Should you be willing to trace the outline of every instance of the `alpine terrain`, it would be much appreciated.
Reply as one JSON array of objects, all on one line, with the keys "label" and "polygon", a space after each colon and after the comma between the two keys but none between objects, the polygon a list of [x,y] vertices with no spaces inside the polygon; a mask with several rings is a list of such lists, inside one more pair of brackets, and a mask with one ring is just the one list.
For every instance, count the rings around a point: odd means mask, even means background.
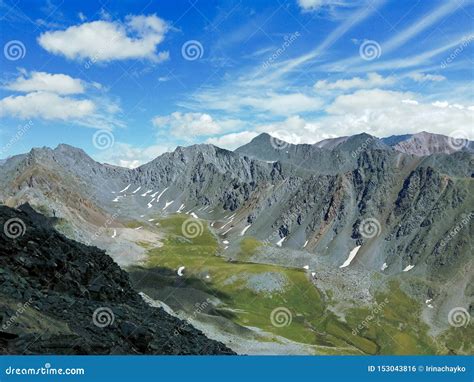
[{"label": "alpine terrain", "polygon": [[[129,169],[96,162],[82,150],[66,145],[33,149],[28,153],[7,158],[0,166],[0,220],[4,227],[0,240],[2,251],[0,272],[2,314],[1,350],[12,353],[88,353],[253,354],[473,354],[474,329],[470,319],[474,309],[473,225],[474,203],[474,142],[423,132],[417,134],[380,138],[364,134],[325,140],[315,144],[291,144],[263,133],[233,152],[208,144],[179,147],[137,168]],[[105,328],[92,316],[100,307],[115,321]]]}]

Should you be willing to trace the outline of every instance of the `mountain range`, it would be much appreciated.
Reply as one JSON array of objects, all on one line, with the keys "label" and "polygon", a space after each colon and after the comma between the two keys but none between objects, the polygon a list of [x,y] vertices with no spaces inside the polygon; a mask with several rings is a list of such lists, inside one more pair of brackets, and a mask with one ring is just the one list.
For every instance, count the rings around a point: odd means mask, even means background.
[{"label": "mountain range", "polygon": [[[53,149],[39,148],[7,159],[0,164],[0,199],[6,206],[17,207],[27,202],[44,215],[56,218],[54,228],[69,238],[103,249],[129,274],[133,287],[144,294],[150,303],[157,304],[170,313],[191,322],[209,337],[222,342],[238,353],[380,354],[465,353],[472,351],[472,341],[461,340],[473,332],[469,322],[460,328],[452,324],[453,310],[467,312],[469,319],[474,309],[472,249],[474,201],[473,196],[473,142],[424,132],[417,134],[378,138],[365,134],[330,139],[314,144],[292,144],[263,133],[233,152],[205,144],[179,148],[133,170],[96,162],[80,149],[65,145]],[[356,330],[373,308],[385,302],[380,317],[385,334],[373,323]],[[276,309],[283,309],[291,324],[280,326],[270,319]],[[258,302],[248,307],[240,295]],[[196,311],[196,305],[210,300],[205,309]],[[406,317],[397,317],[406,308]]]}]

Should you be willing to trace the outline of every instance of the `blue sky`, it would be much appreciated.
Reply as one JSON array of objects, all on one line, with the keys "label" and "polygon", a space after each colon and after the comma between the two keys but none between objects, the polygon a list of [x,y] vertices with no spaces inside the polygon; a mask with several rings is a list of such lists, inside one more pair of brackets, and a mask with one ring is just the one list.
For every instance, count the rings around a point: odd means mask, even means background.
[{"label": "blue sky", "polygon": [[426,131],[473,138],[474,1],[464,0],[426,1],[340,0],[212,1],[197,0],[169,1],[2,1],[0,5],[1,43],[3,47],[0,95],[0,158],[24,152],[34,147],[66,143],[82,148],[97,160],[134,167],[178,146],[207,142],[232,150],[262,132],[266,132],[293,143],[313,143],[326,138],[365,132],[378,136]]}]

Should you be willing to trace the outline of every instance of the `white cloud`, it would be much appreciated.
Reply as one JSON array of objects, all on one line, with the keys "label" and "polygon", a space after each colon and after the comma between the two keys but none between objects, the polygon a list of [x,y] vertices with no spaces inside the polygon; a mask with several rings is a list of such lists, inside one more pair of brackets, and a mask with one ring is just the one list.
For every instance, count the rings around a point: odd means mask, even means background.
[{"label": "white cloud", "polygon": [[258,133],[250,131],[241,131],[243,132],[233,133],[227,134],[219,137],[215,137],[207,139],[206,143],[209,143],[219,147],[224,148],[229,150],[233,150],[247,143],[257,136]]},{"label": "white cloud", "polygon": [[436,101],[431,104],[434,106],[440,108],[452,108],[460,110],[462,110],[466,109],[471,111],[473,110],[472,107],[466,107],[463,105],[456,103],[450,104],[449,102],[445,101]]},{"label": "white cloud", "polygon": [[[30,72],[20,69],[20,75],[14,80],[3,87],[11,91],[27,93],[23,95],[11,95],[0,100],[0,115],[23,119],[37,119],[66,121],[93,128],[106,129],[123,126],[123,122],[116,117],[122,111],[117,102],[111,100],[104,94],[102,85],[94,82],[88,83],[64,74],[54,74],[43,72]],[[91,90],[91,94],[85,93]]]},{"label": "white cloud", "polygon": [[367,89],[372,88],[392,85],[396,82],[396,78],[393,76],[384,77],[374,72],[368,74],[366,78],[356,77],[349,79],[341,79],[334,82],[329,82],[326,80],[320,80],[315,83],[314,88],[318,90],[336,90],[363,89]]},{"label": "white cloud", "polygon": [[424,82],[429,81],[438,82],[442,81],[446,79],[447,78],[441,75],[427,74],[425,73],[415,72],[413,73],[408,74],[408,77],[417,82]]},{"label": "white cloud", "polygon": [[431,104],[434,106],[440,108],[445,108],[449,106],[449,103],[446,101],[436,101]]},{"label": "white cloud", "polygon": [[472,133],[472,124],[474,113],[458,104],[451,105],[447,102],[427,103],[420,100],[415,100],[416,95],[408,92],[389,91],[378,89],[360,90],[350,94],[337,97],[332,104],[327,107],[328,115],[317,122],[326,131],[330,131],[339,136],[355,134],[364,131],[380,137],[396,134],[415,133],[423,130],[446,135],[450,135],[455,129]]},{"label": "white cloud", "polygon": [[298,4],[303,10],[307,11],[311,11],[316,10],[323,6],[324,2],[324,0],[298,0]]},{"label": "white cloud", "polygon": [[221,129],[219,125],[215,122],[209,114],[201,113],[187,113],[175,112],[167,116],[155,116],[152,121],[155,126],[160,128],[164,127],[169,128],[172,134],[176,136],[188,136],[213,135],[219,133]]},{"label": "white cloud", "polygon": [[319,125],[315,123],[309,122],[297,115],[296,116],[292,116],[283,121],[266,124],[257,126],[256,130],[261,133],[265,132],[277,138],[293,144],[306,143],[314,143],[324,138],[318,132]]},{"label": "white cloud", "polygon": [[345,113],[355,114],[365,110],[380,110],[386,107],[390,107],[402,102],[403,99],[408,99],[413,98],[410,93],[402,93],[397,91],[393,91],[377,89],[373,89],[369,90],[359,90],[353,93],[339,96],[325,110],[330,114],[347,114]]},{"label": "white cloud", "polygon": [[9,90],[30,93],[28,92],[42,91],[55,93],[64,95],[84,93],[84,87],[83,83],[80,79],[74,78],[64,74],[52,74],[44,72],[38,72],[34,71],[29,73],[24,73],[14,81],[7,84],[5,88]]},{"label": "white cloud", "polygon": [[47,92],[40,91],[18,96],[10,96],[0,100],[0,115],[8,115],[24,119],[33,118],[42,118],[48,120],[60,120],[79,119],[91,115],[96,109],[95,104],[89,100],[79,100],[68,97],[63,97],[53,93]]},{"label": "white cloud", "polygon": [[429,102],[421,100],[419,95],[408,92],[391,91],[379,89],[365,89],[336,97],[334,101],[326,107],[326,114],[317,119],[307,120],[299,116],[293,116],[281,121],[257,126],[254,130],[258,133],[265,132],[278,138],[294,144],[303,143],[311,144],[329,138],[352,135],[364,132],[380,137],[419,132],[423,130],[446,135],[451,135],[455,130],[463,131],[472,137],[473,132],[472,123],[474,116],[474,107],[445,101]]},{"label": "white cloud", "polygon": [[310,12],[317,11],[324,7],[346,7],[351,5],[351,2],[346,2],[342,0],[297,0],[299,7],[305,12]]},{"label": "white cloud", "polygon": [[420,104],[419,103],[418,101],[411,99],[406,99],[402,100],[402,103],[416,105]]},{"label": "white cloud", "polygon": [[97,161],[111,164],[122,167],[135,168],[152,160],[164,153],[175,149],[175,146],[157,145],[153,145],[144,148],[135,146],[121,142],[115,142],[111,148],[101,151],[96,155],[94,157]]},{"label": "white cloud", "polygon": [[175,112],[166,116],[157,116],[152,119],[152,122],[155,127],[168,129],[173,136],[188,140],[198,136],[206,136],[220,134],[237,128],[241,125],[241,121],[232,119],[222,120],[214,120],[209,114],[203,113],[187,113]]},{"label": "white cloud", "polygon": [[163,61],[169,57],[168,52],[156,52],[157,46],[162,42],[169,27],[165,21],[155,15],[146,16],[139,15],[137,16],[127,16],[124,22],[100,20],[69,27],[65,30],[44,32],[38,39],[39,44],[50,53],[64,56],[70,59],[89,59],[95,62],[108,62],[113,60],[136,59],[148,59],[155,62]]}]

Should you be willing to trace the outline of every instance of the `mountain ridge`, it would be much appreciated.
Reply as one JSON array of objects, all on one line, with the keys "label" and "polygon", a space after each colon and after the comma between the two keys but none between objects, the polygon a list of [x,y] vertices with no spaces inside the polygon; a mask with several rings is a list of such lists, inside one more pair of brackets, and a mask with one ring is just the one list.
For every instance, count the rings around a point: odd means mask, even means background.
[{"label": "mountain ridge", "polygon": [[[343,136],[335,138],[327,138],[313,144],[292,144],[266,133],[261,133],[247,143],[233,150],[228,150],[215,145],[206,143],[196,144],[189,146],[177,146],[175,150],[159,155],[158,158],[162,155],[179,150],[197,148],[213,147],[228,152],[244,152],[243,148],[251,143],[258,144],[266,144],[273,140],[278,149],[297,146],[306,147],[312,146],[318,149],[323,149],[331,151],[351,139],[354,141],[366,140],[378,142],[379,141],[385,145],[403,153],[421,156],[427,156],[437,153],[445,153],[450,154],[459,151],[463,151],[474,152],[474,141],[470,141],[464,138],[453,138],[440,134],[432,133],[425,131],[413,134],[391,135],[393,136],[379,138],[364,132],[350,136]],[[83,149],[64,143],[60,143],[54,149],[46,146],[32,148],[30,152],[38,152],[51,151],[56,153],[61,152],[69,153],[73,152],[80,156],[86,156],[93,160]],[[425,137],[437,138],[438,141],[434,147],[430,147],[429,142],[425,142],[427,146],[424,149],[424,155],[416,154],[416,149],[400,144],[414,138]],[[440,150],[440,139],[443,141],[455,140],[457,139],[462,141],[461,147]],[[8,159],[15,157],[21,157],[28,154],[17,154],[10,157],[0,159],[0,165],[5,163]],[[104,162],[93,161],[114,168],[127,169],[127,168]],[[137,167],[138,168],[152,162],[156,158]]]}]

